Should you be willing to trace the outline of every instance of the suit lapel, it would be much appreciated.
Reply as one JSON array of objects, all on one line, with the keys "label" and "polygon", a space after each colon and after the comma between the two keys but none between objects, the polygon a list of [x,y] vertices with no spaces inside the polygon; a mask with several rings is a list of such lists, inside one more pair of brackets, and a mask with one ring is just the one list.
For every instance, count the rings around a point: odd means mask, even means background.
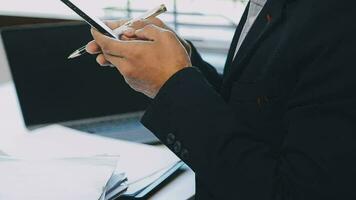
[{"label": "suit lapel", "polygon": [[229,51],[225,65],[224,70],[224,74],[226,74],[227,73],[230,66],[233,60],[234,55],[237,45],[239,39],[245,23],[246,23],[250,3],[248,3],[243,14],[239,23],[234,34],[232,42],[230,46]]},{"label": "suit lapel", "polygon": [[[225,70],[227,74],[224,74],[224,83],[229,82],[234,77],[239,77],[243,70],[246,66],[246,63],[253,54],[265,37],[269,35],[275,26],[279,24],[281,21],[285,0],[268,0],[265,6],[259,15],[249,32],[241,46],[234,60],[227,66],[228,70]],[[234,48],[236,50],[236,44]]]}]

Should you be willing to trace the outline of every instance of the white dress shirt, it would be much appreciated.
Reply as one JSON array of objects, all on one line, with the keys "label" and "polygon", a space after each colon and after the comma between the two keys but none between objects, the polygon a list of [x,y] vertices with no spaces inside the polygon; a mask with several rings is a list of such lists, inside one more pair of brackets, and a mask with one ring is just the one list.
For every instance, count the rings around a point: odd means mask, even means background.
[{"label": "white dress shirt", "polygon": [[262,10],[265,5],[267,1],[268,0],[250,0],[250,5],[246,22],[242,30],[237,46],[234,56],[234,59],[241,46],[246,37],[254,23],[256,19]]}]

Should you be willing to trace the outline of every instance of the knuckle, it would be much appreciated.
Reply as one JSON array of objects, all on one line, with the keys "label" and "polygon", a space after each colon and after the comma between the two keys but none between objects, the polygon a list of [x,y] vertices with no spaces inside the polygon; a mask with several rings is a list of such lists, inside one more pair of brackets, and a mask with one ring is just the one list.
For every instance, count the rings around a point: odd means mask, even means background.
[{"label": "knuckle", "polygon": [[122,35],[127,35],[132,36],[130,35],[134,34],[135,30],[136,31],[135,29],[131,27],[126,27],[128,28],[124,28],[126,29],[124,30]]},{"label": "knuckle", "polygon": [[152,17],[154,18],[150,18],[149,21],[150,24],[153,24],[157,26],[162,28],[165,27],[165,23],[164,25],[163,21],[156,17]]},{"label": "knuckle", "polygon": [[112,44],[109,42],[105,42],[105,44],[104,42],[102,46],[101,49],[102,47],[102,52],[106,54],[110,54],[111,52]]},{"label": "knuckle", "polygon": [[105,54],[109,54],[110,52],[107,46],[105,45],[103,45],[102,48],[102,52]]},{"label": "knuckle", "polygon": [[107,61],[104,55],[103,54],[99,54],[96,59],[97,63],[101,65],[104,65]]},{"label": "knuckle", "polygon": [[175,38],[175,34],[171,31],[167,30],[164,31],[164,36],[168,38],[169,39],[174,39]]},{"label": "knuckle", "polygon": [[153,24],[149,24],[145,26],[144,29],[146,30],[150,30],[155,29],[155,25]]},{"label": "knuckle", "polygon": [[142,28],[145,24],[142,20],[137,20],[133,22],[129,25],[129,26],[136,29]]},{"label": "knuckle", "polygon": [[152,18],[152,21],[156,24],[160,26],[164,25],[163,21],[156,17]]},{"label": "knuckle", "polygon": [[109,62],[110,58],[110,57],[105,54],[101,54],[101,58],[100,58],[103,63]]}]

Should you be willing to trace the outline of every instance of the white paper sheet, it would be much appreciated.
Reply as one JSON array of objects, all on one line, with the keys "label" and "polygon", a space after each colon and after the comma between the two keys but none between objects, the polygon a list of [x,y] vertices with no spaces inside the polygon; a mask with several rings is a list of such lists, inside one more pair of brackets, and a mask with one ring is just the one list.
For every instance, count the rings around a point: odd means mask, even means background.
[{"label": "white paper sheet", "polygon": [[32,159],[28,160],[16,159],[9,157],[0,157],[0,199],[13,200],[27,199],[46,200],[50,199],[53,200],[75,200],[79,199],[96,200],[100,197],[103,188],[115,168],[118,158],[114,156],[96,156],[92,157],[71,158],[43,159]]},{"label": "white paper sheet", "polygon": [[112,139],[94,135],[87,134],[57,125],[53,125],[45,128],[30,132],[14,135],[7,137],[2,136],[0,142],[0,149],[8,155],[20,158],[30,158],[34,159],[39,158],[43,159],[48,158],[75,157],[85,157],[99,155],[120,155],[119,168],[126,173],[130,182],[140,179],[166,167],[180,160],[171,152],[166,148],[160,148],[134,143]]}]

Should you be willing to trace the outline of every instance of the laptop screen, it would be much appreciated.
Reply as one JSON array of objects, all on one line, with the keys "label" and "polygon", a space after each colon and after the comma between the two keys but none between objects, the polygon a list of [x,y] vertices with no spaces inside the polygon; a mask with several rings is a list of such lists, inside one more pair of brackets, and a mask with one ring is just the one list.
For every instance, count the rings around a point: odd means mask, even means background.
[{"label": "laptop screen", "polygon": [[3,30],[1,33],[18,96],[26,126],[31,126],[99,117],[114,115],[125,113],[141,111],[145,109],[149,102],[148,98],[132,90],[125,82],[123,78],[115,68],[103,67],[99,66],[95,60],[95,56],[89,55],[85,55],[75,59],[67,60],[68,55],[91,40],[90,28],[87,24],[79,24],[41,25]]}]

